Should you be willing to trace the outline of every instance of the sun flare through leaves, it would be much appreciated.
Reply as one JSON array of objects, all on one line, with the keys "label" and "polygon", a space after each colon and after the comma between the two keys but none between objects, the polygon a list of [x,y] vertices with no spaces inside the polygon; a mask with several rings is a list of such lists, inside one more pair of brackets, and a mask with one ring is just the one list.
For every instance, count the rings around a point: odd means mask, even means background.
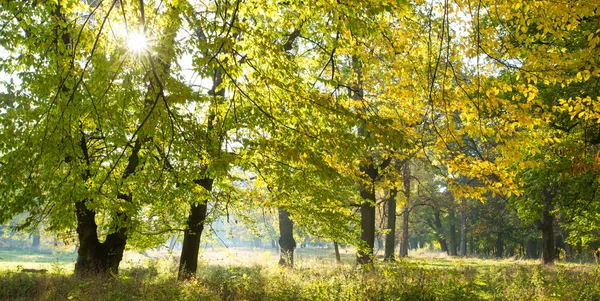
[{"label": "sun flare through leaves", "polygon": [[148,40],[145,34],[143,33],[138,32],[134,32],[128,35],[127,45],[127,48],[132,52],[139,55],[140,54],[148,49]]}]

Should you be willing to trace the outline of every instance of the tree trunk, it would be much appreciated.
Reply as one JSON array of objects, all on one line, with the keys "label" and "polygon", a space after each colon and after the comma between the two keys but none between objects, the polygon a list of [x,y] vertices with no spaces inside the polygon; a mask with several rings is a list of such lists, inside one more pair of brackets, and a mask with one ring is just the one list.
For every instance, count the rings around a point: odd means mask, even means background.
[{"label": "tree trunk", "polygon": [[410,237],[409,235],[409,250],[415,250],[419,248],[419,244],[420,242],[418,237]]},{"label": "tree trunk", "polygon": [[341,257],[340,255],[338,243],[335,241],[333,242],[334,246],[336,261],[337,263],[341,263]]},{"label": "tree trunk", "polygon": [[[369,184],[361,183],[360,194],[362,201],[360,205],[361,217],[361,233],[360,240],[365,243],[360,246],[357,255],[357,264],[369,264],[373,262],[373,252],[375,236],[375,218],[376,214],[375,205],[376,204],[374,183],[378,176],[378,167],[375,166],[374,159],[367,149],[364,153],[366,163],[361,164],[359,169],[364,174],[363,181],[368,180]],[[358,56],[352,55],[351,59],[352,69],[356,77],[356,81],[350,91],[350,98],[359,101],[364,101],[364,95],[362,75],[362,64]],[[358,126],[358,136],[368,136],[369,134],[366,130],[364,125]]]},{"label": "tree trunk", "polygon": [[169,249],[170,253],[175,248],[177,241],[178,236],[176,235],[172,235],[169,241],[168,251]]},{"label": "tree trunk", "polygon": [[31,248],[36,251],[39,250],[41,237],[39,233],[35,233],[32,238],[32,244]]},{"label": "tree trunk", "polygon": [[405,196],[406,201],[403,207],[402,218],[403,216],[402,231],[399,254],[401,258],[408,256],[409,234],[409,211],[411,199],[411,174],[410,165],[409,161],[405,161],[403,168],[403,183],[404,188],[403,192]]},{"label": "tree trunk", "polygon": [[400,245],[399,255],[402,259],[403,258],[408,256],[409,236],[409,212],[407,206],[406,204],[403,212],[402,215],[403,220],[402,225],[402,231]]},{"label": "tree trunk", "polygon": [[386,237],[385,249],[384,256],[384,261],[394,261],[395,232],[396,216],[396,201],[397,189],[391,189],[389,197],[387,201],[387,228],[389,232]]},{"label": "tree trunk", "polygon": [[553,264],[555,257],[554,230],[553,232],[553,218],[547,210],[544,210],[543,216],[541,224],[542,224],[541,228],[542,232],[542,262],[545,264]]},{"label": "tree trunk", "polygon": [[292,268],[294,264],[294,250],[296,247],[296,243],[293,236],[293,221],[289,217],[289,212],[283,207],[279,207],[278,211],[279,215],[279,223],[280,237],[279,241],[280,249],[280,256],[279,265],[288,267]]},{"label": "tree trunk", "polygon": [[467,247],[467,253],[470,254],[474,254],[475,250],[474,238],[471,235],[469,238],[469,243]]},{"label": "tree trunk", "polygon": [[361,213],[361,234],[360,238],[364,243],[365,241],[366,249],[361,247],[357,253],[357,264],[369,264],[373,262],[373,253],[375,234],[375,220],[376,212],[374,202],[375,194],[367,190],[361,191],[361,196],[366,200],[373,200],[373,203],[369,202],[360,205]]},{"label": "tree trunk", "polygon": [[553,195],[546,189],[544,192],[544,206],[542,214],[542,219],[539,225],[542,232],[542,260],[543,264],[553,264],[555,259],[555,250],[553,222],[554,218],[550,211],[553,198]]},{"label": "tree trunk", "polygon": [[[78,255],[75,267],[75,274],[79,276],[118,274],[118,270],[119,264],[122,259],[127,239],[126,228],[121,226],[114,232],[108,235],[103,243],[99,242],[97,234],[97,226],[95,222],[95,212],[87,208],[84,201],[76,202],[77,231],[79,242]],[[123,220],[123,215],[117,214],[116,220]]]},{"label": "tree trunk", "polygon": [[495,257],[497,258],[501,258],[503,257],[504,249],[503,235],[500,231],[500,233],[498,233],[496,241],[496,252]]},{"label": "tree trunk", "polygon": [[443,234],[443,228],[440,217],[440,212],[438,209],[434,209],[435,224],[436,232],[436,237],[441,247],[441,250],[449,254],[448,246]]},{"label": "tree trunk", "polygon": [[467,203],[466,198],[461,198],[461,208],[460,206],[461,214],[461,220],[460,241],[460,247],[459,256],[463,257],[467,255],[467,238],[466,234],[467,230],[467,224],[466,226],[467,220]]},{"label": "tree trunk", "polygon": [[449,209],[449,232],[450,238],[449,236],[450,242],[449,255],[452,256],[456,256],[458,255],[457,248],[456,235],[455,214],[455,210],[453,205],[451,205]]},{"label": "tree trunk", "polygon": [[[198,203],[191,205],[190,212],[187,219],[186,225],[187,227],[184,232],[184,236],[180,258],[178,277],[179,280],[184,280],[192,278],[197,273],[198,259],[201,237],[204,227],[204,222],[206,218],[208,200],[203,200]],[[212,190],[214,179],[208,178],[197,180],[195,180],[194,183],[201,186],[209,192]]]},{"label": "tree trunk", "polygon": [[[118,267],[121,260],[127,239],[126,230],[130,220],[124,211],[120,211],[114,214],[111,228],[112,232],[107,237],[104,243],[98,242],[97,230],[97,226],[95,222],[95,211],[88,209],[86,205],[88,199],[75,200],[75,211],[77,222],[76,233],[77,231],[79,242],[78,255],[75,267],[75,274],[79,276],[84,276],[98,274],[107,275],[111,273],[115,274],[118,273]],[[81,175],[81,180],[85,183],[92,177],[89,168],[92,162],[87,145],[87,140],[84,130],[78,129],[81,136],[78,145],[82,152],[80,159],[86,164],[86,167]],[[128,164],[122,176],[122,180],[125,180],[128,176],[134,172],[138,165],[138,153],[141,147],[138,138],[128,159]],[[66,16],[61,10],[62,6],[58,4],[53,15],[67,24],[71,23]],[[63,49],[71,49],[72,39],[67,30],[62,36],[62,42],[66,47]],[[63,85],[61,92],[67,94],[72,93],[67,85]],[[117,197],[125,201],[131,201],[131,196],[123,198],[124,194],[118,194]],[[72,54],[59,51],[59,55],[70,57]],[[72,162],[73,158],[66,156],[65,162]],[[63,82],[67,83],[67,78],[62,78]]]},{"label": "tree trunk", "polygon": [[[85,199],[75,203],[75,207],[77,223],[76,231],[78,235],[79,242],[78,257],[75,266],[75,274],[81,276],[97,274],[118,274],[118,267],[122,259],[128,236],[127,231],[129,226],[130,218],[125,211],[120,211],[116,212],[112,220],[111,229],[112,233],[108,234],[104,242],[100,243],[98,237],[95,219],[96,212],[88,208],[86,204],[89,200]],[[134,144],[132,151],[128,159],[128,163],[121,178],[124,181],[135,172],[140,163],[139,153],[146,139],[139,137]],[[81,132],[79,146],[82,151],[83,158],[88,166],[92,163],[91,162],[87,146],[87,140],[85,134]],[[127,203],[132,202],[132,194],[118,193],[117,198]],[[83,178],[86,182],[91,176],[89,169],[83,172]]]}]

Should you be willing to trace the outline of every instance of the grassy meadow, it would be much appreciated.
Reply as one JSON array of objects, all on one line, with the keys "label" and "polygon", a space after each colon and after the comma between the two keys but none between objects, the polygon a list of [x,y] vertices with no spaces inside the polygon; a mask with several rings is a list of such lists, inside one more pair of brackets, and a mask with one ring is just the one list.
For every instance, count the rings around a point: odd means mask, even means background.
[{"label": "grassy meadow", "polygon": [[[139,254],[131,252],[127,253],[119,275],[109,279],[78,279],[72,276],[75,253],[51,253],[39,254],[0,250],[0,300],[600,300],[600,268],[594,265],[562,263],[549,267],[541,266],[537,261],[508,259],[500,260],[469,258],[451,258],[434,253],[419,253],[410,258],[392,264],[379,261],[372,267],[359,267],[354,264],[354,253],[350,250],[342,250],[342,264],[335,263],[333,251],[325,249],[298,249],[295,269],[280,268],[277,264],[278,256],[277,251],[262,249],[206,249],[202,255],[202,262],[196,279],[185,282],[176,281],[177,254],[150,252]],[[46,274],[25,272],[21,269],[47,269]]]}]

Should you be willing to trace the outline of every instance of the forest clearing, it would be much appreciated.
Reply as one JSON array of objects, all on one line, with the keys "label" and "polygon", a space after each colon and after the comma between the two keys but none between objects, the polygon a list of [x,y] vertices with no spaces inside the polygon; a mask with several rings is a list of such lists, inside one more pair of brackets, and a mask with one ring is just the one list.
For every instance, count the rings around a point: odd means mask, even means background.
[{"label": "forest clearing", "polygon": [[1,0],[0,11],[0,299],[211,300],[599,300],[598,264],[600,260],[600,1],[592,0],[121,0]]}]

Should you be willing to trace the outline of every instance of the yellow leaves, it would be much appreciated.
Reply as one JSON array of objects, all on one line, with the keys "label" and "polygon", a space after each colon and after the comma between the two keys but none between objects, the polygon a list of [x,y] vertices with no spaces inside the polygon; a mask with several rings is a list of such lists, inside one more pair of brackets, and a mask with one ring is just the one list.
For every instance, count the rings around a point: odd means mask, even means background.
[{"label": "yellow leaves", "polygon": [[564,112],[569,112],[571,120],[576,118],[586,120],[591,120],[595,119],[600,118],[600,113],[598,110],[600,107],[598,103],[600,99],[597,99],[595,102],[590,96],[582,97],[578,97],[572,98],[567,99],[569,100],[561,99],[559,100],[560,110]]}]

